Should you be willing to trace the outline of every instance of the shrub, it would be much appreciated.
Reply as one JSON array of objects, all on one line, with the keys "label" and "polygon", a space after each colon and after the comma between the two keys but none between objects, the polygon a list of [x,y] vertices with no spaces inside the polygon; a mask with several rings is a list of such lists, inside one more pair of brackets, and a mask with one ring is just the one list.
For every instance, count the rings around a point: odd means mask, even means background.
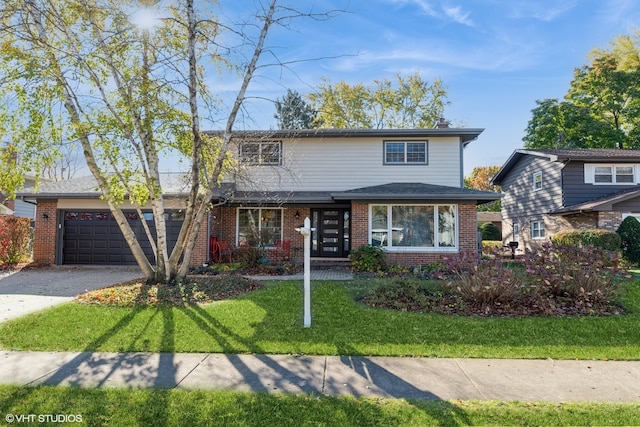
[{"label": "shrub", "polygon": [[479,258],[475,252],[460,253],[445,259],[445,268],[449,270],[454,278],[444,286],[448,291],[458,295],[465,306],[474,312],[484,314],[493,314],[511,310],[515,307],[522,306],[527,295],[523,274],[502,261],[499,248],[493,254],[497,256],[486,258]]},{"label": "shrub", "polygon": [[432,282],[418,279],[395,278],[390,280],[386,279],[379,282],[374,282],[374,285],[370,287],[367,294],[363,299],[364,303],[373,307],[393,309],[403,311],[410,311],[419,312],[428,310],[432,304],[438,302],[443,296],[442,288]]},{"label": "shrub", "polygon": [[8,217],[0,217],[0,265],[14,265],[20,262],[25,262],[29,260],[30,256],[31,232],[30,221],[28,218]]},{"label": "shrub", "polygon": [[635,217],[629,216],[623,220],[616,232],[620,236],[622,253],[624,258],[628,261],[636,264],[640,263],[640,222]]},{"label": "shrub", "polygon": [[447,292],[457,295],[462,302],[461,310],[484,315],[504,314],[533,315],[550,315],[616,313],[620,311],[615,305],[619,280],[622,273],[619,267],[619,253],[591,246],[584,247],[555,245],[546,242],[536,253],[527,252],[522,261],[523,266],[517,268],[502,260],[499,256],[483,258],[472,252],[456,254],[445,258],[444,266],[449,272],[450,279],[444,287]]},{"label": "shrub", "polygon": [[481,233],[483,240],[494,241],[502,241],[502,234],[499,228],[494,224],[490,222],[480,224],[479,229]]},{"label": "shrub", "polygon": [[248,246],[239,246],[235,251],[234,255],[235,261],[241,265],[241,268],[248,269],[257,267],[261,263],[262,257],[262,253],[260,247]]},{"label": "shrub", "polygon": [[386,267],[386,255],[384,250],[380,247],[369,245],[363,245],[352,252],[349,256],[350,262],[351,260],[353,270],[357,272],[376,272],[383,271]]},{"label": "shrub", "polygon": [[488,254],[493,253],[499,250],[503,247],[503,242],[501,241],[483,240],[482,243],[482,253],[484,254]]},{"label": "shrub", "polygon": [[551,237],[551,242],[556,245],[571,245],[583,247],[591,245],[596,247],[600,247],[606,250],[613,251],[619,251],[621,247],[621,240],[620,235],[615,232],[601,229],[589,229],[585,230],[574,230],[564,231],[557,233]]},{"label": "shrub", "polygon": [[545,243],[534,253],[528,252],[525,256],[526,272],[531,275],[531,279],[537,282],[549,295],[564,297],[575,297],[585,292],[593,292],[610,295],[620,271],[618,253],[591,246],[577,248],[572,245],[554,245],[550,243]]}]

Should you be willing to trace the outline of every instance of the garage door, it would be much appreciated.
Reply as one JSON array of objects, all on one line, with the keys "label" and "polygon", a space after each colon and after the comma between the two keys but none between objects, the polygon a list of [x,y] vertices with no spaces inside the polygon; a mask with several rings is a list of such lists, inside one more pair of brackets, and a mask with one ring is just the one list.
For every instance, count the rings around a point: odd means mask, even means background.
[{"label": "garage door", "polygon": [[[62,264],[110,264],[117,265],[136,264],[135,259],[124,238],[115,220],[109,211],[68,210],[63,212]],[[143,226],[142,221],[146,222],[155,238],[155,227],[152,213],[144,213],[142,218],[135,212],[124,212],[130,225],[135,233],[148,259],[153,262],[154,258],[151,245],[146,236]],[[175,244],[183,219],[180,212],[169,212],[165,214],[170,249]]]}]

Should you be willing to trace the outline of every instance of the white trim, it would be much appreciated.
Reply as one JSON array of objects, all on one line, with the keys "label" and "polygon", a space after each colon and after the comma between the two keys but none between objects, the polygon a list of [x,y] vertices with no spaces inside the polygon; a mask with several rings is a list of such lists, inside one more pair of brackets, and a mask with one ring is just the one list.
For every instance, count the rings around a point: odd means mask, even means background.
[{"label": "white trim", "polygon": [[[428,140],[384,140],[383,143],[383,165],[428,165]],[[403,144],[403,161],[399,162],[389,162],[387,159],[387,144]],[[407,144],[422,144],[424,147],[424,161],[419,162],[413,161],[408,161],[408,149]]]},{"label": "white trim", "polygon": [[[392,207],[399,206],[434,207],[433,240],[434,246],[427,247],[411,246],[390,246],[388,237],[386,245],[380,245],[386,252],[398,252],[429,253],[458,252],[459,248],[459,237],[460,233],[459,224],[459,205],[455,203],[445,204],[447,203],[436,203],[430,204],[426,203],[420,204],[396,203],[386,204],[388,203],[370,203],[368,206],[368,243],[372,245],[373,239],[373,221],[372,212],[373,206],[384,206],[387,210],[387,230],[379,230],[386,233],[387,237],[392,235],[394,231],[392,224]],[[439,221],[438,206],[455,206],[455,241],[454,246],[439,246]]]},{"label": "white trim", "polygon": [[240,245],[239,238],[240,238],[239,233],[240,224],[239,215],[241,210],[259,210],[258,227],[258,232],[260,233],[262,229],[262,210],[280,210],[280,237],[275,240],[283,240],[284,224],[284,209],[277,207],[237,207],[236,210],[236,216],[235,245],[238,246]]},{"label": "white trim", "polygon": [[[626,185],[628,186],[633,185],[637,185],[639,181],[640,171],[640,164],[620,163],[593,163],[593,164],[584,164],[584,181],[586,184],[599,185],[610,185],[621,186]],[[631,167],[632,171],[633,177],[631,182],[617,182],[616,168],[620,168],[621,167]],[[596,182],[596,168],[609,168],[611,172],[611,182]]]},{"label": "white trim", "polygon": [[[534,191],[538,191],[542,189],[543,187],[543,176],[542,171],[538,171],[533,173],[533,189]],[[537,186],[538,182],[537,177],[539,177],[539,187]]]},{"label": "white trim", "polygon": [[[543,220],[540,220],[536,221],[531,221],[530,230],[531,234],[531,238],[534,240],[538,240],[545,239],[545,224]],[[539,225],[537,233],[534,233],[534,227],[535,223]],[[535,235],[533,234],[537,234],[537,236]]]}]

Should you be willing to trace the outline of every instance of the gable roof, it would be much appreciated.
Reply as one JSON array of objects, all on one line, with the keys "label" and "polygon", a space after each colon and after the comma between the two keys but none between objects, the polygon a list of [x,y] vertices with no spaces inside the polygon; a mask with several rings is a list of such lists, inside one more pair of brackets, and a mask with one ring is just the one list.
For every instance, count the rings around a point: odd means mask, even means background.
[{"label": "gable roof", "polygon": [[[365,138],[369,137],[394,138],[403,138],[416,137],[420,138],[437,137],[459,137],[465,147],[479,136],[485,130],[481,128],[435,128],[413,129],[348,129],[321,128],[317,129],[275,130],[233,131],[233,138],[246,139],[294,139],[317,138]],[[221,137],[225,131],[206,131],[205,134]]]},{"label": "gable roof", "polygon": [[331,193],[333,200],[419,200],[432,199],[457,201],[461,200],[476,201],[477,205],[501,199],[502,195],[497,193],[461,188],[419,183],[391,183],[389,184],[379,185],[338,192]]},{"label": "gable roof", "polygon": [[533,156],[547,159],[552,162],[584,161],[597,162],[640,162],[640,150],[614,149],[539,149],[535,150],[523,149],[516,149],[511,155],[492,179],[491,184],[496,185],[500,185],[512,168],[523,158],[527,156]]}]

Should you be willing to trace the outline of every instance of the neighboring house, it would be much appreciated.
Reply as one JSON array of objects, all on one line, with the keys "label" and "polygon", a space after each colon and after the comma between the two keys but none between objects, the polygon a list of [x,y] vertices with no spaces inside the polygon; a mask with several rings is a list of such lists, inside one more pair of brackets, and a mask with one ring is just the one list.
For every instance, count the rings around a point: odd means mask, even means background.
[{"label": "neighboring house", "polygon": [[501,185],[504,196],[502,200],[503,238],[505,242],[518,241],[521,249],[533,249],[559,231],[575,229],[603,229],[615,231],[623,219],[630,214],[640,216],[640,150],[600,149],[581,150],[561,149],[546,149],[534,150],[518,149],[512,154],[492,180],[492,184]]},{"label": "neighboring house", "polygon": [[[12,215],[16,217],[21,217],[28,218],[31,220],[35,220],[36,210],[36,205],[32,202],[27,201],[22,198],[18,197],[15,199],[8,199],[3,201],[3,205],[10,210],[5,212],[5,209],[0,208],[1,209],[0,213],[3,215]],[[35,186],[35,177],[30,175],[26,175],[24,185],[25,191],[28,191]]]},{"label": "neighboring house", "polygon": [[[233,140],[235,154],[245,167],[226,176],[199,237],[193,264],[208,261],[210,236],[233,246],[259,243],[268,259],[274,256],[279,242],[287,242],[288,256],[299,261],[302,255],[303,238],[296,230],[308,216],[315,230],[312,236],[312,258],[346,259],[352,250],[366,244],[381,246],[385,249],[391,262],[413,265],[433,262],[443,255],[477,248],[477,232],[476,205],[499,199],[500,194],[463,188],[463,152],[465,147],[481,133],[482,129],[439,128],[432,129],[388,130],[341,130],[335,129],[260,131],[237,132]],[[100,200],[93,179],[76,179],[43,185],[39,193],[31,193],[38,205],[35,261],[53,263],[134,263],[127,248],[104,203]],[[180,225],[180,209],[184,205],[186,185],[181,174],[165,175],[162,179],[173,178],[173,185],[163,184],[168,207],[167,217],[174,221],[175,229]],[[132,225],[141,220],[131,213]]]}]

